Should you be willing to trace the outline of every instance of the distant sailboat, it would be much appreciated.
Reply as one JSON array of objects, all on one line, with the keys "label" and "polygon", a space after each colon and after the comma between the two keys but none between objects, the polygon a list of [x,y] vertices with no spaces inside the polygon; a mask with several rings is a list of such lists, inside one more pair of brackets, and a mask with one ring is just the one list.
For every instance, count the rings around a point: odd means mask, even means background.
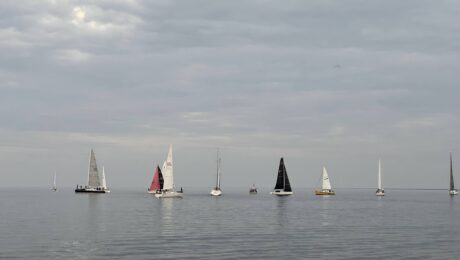
[{"label": "distant sailboat", "polygon": [[148,193],[154,194],[157,193],[161,193],[161,191],[163,188],[164,181],[163,176],[161,170],[158,165],[157,165],[151,185],[150,186],[148,189]]},{"label": "distant sailboat", "polygon": [[215,196],[220,196],[222,195],[222,191],[220,187],[221,171],[221,159],[219,156],[219,151],[217,151],[217,169],[216,186],[215,185],[214,189],[211,190],[210,195]]},{"label": "distant sailboat", "polygon": [[317,195],[335,195],[335,192],[332,190],[330,180],[327,171],[325,167],[323,167],[322,178],[322,189],[320,190],[316,190],[315,193]]},{"label": "distant sailboat", "polygon": [[103,189],[99,176],[98,169],[97,165],[94,151],[91,148],[90,156],[90,160],[88,172],[88,182],[86,186],[79,186],[78,184],[75,190],[76,193],[106,193],[107,191]]},{"label": "distant sailboat", "polygon": [[57,191],[56,177],[56,173],[54,173],[53,185],[52,189],[53,191]]},{"label": "distant sailboat", "polygon": [[105,172],[105,168],[103,165],[102,178],[102,189],[107,193],[111,192],[110,191],[107,186]]},{"label": "distant sailboat", "polygon": [[284,159],[282,158],[281,157],[280,161],[277,179],[277,181],[274,190],[269,194],[280,196],[284,196],[291,195],[293,194],[284,163]]},{"label": "distant sailboat", "polygon": [[378,166],[378,187],[376,191],[376,196],[383,196],[385,195],[384,190],[382,187],[381,176],[381,162],[379,159]]},{"label": "distant sailboat", "polygon": [[170,145],[170,146],[167,159],[163,164],[162,170],[164,181],[163,185],[163,189],[158,193],[155,193],[155,197],[160,198],[182,198],[183,194],[182,192],[179,192],[175,190],[173,177],[173,164],[172,145]]},{"label": "distant sailboat", "polygon": [[449,194],[452,195],[458,195],[458,191],[459,190],[455,189],[454,184],[453,171],[452,158],[452,154],[450,154],[450,181]]},{"label": "distant sailboat", "polygon": [[256,186],[255,188],[255,184],[253,184],[249,191],[250,194],[257,194],[258,192]]}]

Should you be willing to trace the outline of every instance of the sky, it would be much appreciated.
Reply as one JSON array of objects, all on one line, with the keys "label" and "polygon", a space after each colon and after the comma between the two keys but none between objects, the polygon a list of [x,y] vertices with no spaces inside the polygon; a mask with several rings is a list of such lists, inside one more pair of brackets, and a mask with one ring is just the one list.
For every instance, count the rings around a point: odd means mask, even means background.
[{"label": "sky", "polygon": [[145,190],[152,178],[155,166],[166,160],[169,144],[173,144],[175,185],[179,187],[212,187],[215,181],[216,149],[220,149],[222,160],[222,187],[274,186],[280,157],[284,157],[293,190],[309,190],[317,186],[323,165],[327,167],[333,188],[375,188],[377,183],[377,164],[381,158],[384,188],[448,188],[449,152],[453,152],[454,168],[460,164],[459,113],[460,103],[460,1],[417,1],[266,0],[234,1],[114,0],[84,1],[48,0],[0,0],[0,187],[33,187],[50,188],[55,171],[60,187],[72,187],[86,182],[90,149],[94,148],[99,167],[105,166],[108,185],[114,190],[127,187]]}]

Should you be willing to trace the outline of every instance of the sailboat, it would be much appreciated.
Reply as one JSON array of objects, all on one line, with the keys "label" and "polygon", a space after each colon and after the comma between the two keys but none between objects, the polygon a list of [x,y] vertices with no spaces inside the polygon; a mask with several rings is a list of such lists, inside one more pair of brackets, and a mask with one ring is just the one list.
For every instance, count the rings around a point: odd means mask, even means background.
[{"label": "sailboat", "polygon": [[148,189],[148,193],[154,194],[157,193],[161,193],[161,191],[163,188],[164,181],[162,173],[160,167],[157,165],[155,169],[155,171],[153,179],[149,188]]},{"label": "sailboat", "polygon": [[110,191],[110,189],[108,189],[106,181],[105,172],[105,168],[103,165],[102,176],[102,189],[107,193],[111,192]]},{"label": "sailboat", "polygon": [[250,194],[257,194],[258,192],[256,187],[255,184],[253,184],[249,191]]},{"label": "sailboat", "polygon": [[79,186],[78,184],[75,190],[76,193],[107,193],[107,189],[106,191],[101,184],[101,181],[99,175],[94,151],[91,149],[90,155],[90,159],[88,173],[88,181],[87,185],[83,186]]},{"label": "sailboat", "polygon": [[382,196],[386,195],[384,193],[384,189],[382,189],[381,176],[381,162],[379,159],[378,166],[378,187],[376,191],[376,196]]},{"label": "sailboat", "polygon": [[220,196],[222,195],[222,191],[220,188],[221,170],[221,159],[219,156],[219,151],[217,151],[217,169],[216,186],[215,185],[214,189],[211,190],[210,195],[215,196]]},{"label": "sailboat", "polygon": [[317,195],[335,195],[335,192],[332,190],[330,180],[327,171],[325,167],[323,167],[322,178],[322,189],[320,190],[316,190],[315,193]]},{"label": "sailboat", "polygon": [[382,189],[382,168],[379,159],[379,171],[377,183],[377,190],[375,192],[375,196],[385,196],[385,191],[386,190]]},{"label": "sailboat", "polygon": [[277,181],[274,190],[269,194],[280,196],[284,196],[291,195],[293,194],[288,177],[286,169],[284,163],[284,159],[282,158],[281,157],[280,161],[277,179]]},{"label": "sailboat", "polygon": [[458,195],[458,191],[459,190],[455,189],[454,184],[453,172],[452,159],[452,154],[450,154],[450,181],[449,194],[452,195]]},{"label": "sailboat", "polygon": [[164,161],[162,169],[163,177],[164,180],[163,187],[158,193],[155,193],[155,197],[160,198],[182,198],[183,194],[183,193],[175,190],[173,178],[173,161],[172,150],[172,146],[171,144],[169,150],[168,155],[166,161]]},{"label": "sailboat", "polygon": [[52,189],[53,191],[57,191],[56,177],[56,173],[54,173],[53,185]]}]

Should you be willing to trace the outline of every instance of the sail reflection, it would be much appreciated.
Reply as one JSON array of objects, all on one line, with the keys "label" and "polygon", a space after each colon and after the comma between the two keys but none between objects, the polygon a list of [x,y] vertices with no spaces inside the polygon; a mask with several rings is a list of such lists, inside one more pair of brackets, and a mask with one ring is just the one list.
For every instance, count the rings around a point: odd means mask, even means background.
[{"label": "sail reflection", "polygon": [[175,227],[173,219],[173,210],[174,204],[176,200],[172,199],[161,199],[159,201],[161,205],[160,211],[161,217],[161,235],[175,235]]}]

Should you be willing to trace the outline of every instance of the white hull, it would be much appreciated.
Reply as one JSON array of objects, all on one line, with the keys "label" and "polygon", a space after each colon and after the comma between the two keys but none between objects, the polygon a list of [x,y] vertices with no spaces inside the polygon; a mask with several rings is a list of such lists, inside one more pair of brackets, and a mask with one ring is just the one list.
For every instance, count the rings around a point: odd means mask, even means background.
[{"label": "white hull", "polygon": [[210,193],[210,195],[215,196],[221,196],[222,195],[222,191],[220,190],[213,189]]},{"label": "white hull", "polygon": [[451,195],[458,195],[458,191],[456,190],[450,190],[449,193]]},{"label": "white hull", "polygon": [[165,191],[167,192],[157,193],[156,192],[155,197],[158,198],[181,198],[183,197],[183,193],[179,193],[175,191]]},{"label": "white hull", "polygon": [[384,196],[385,195],[384,192],[376,192],[376,196]]},{"label": "white hull", "polygon": [[292,195],[293,193],[292,191],[288,192],[289,191],[272,191],[274,192],[270,192],[270,194],[280,196],[285,196]]}]

